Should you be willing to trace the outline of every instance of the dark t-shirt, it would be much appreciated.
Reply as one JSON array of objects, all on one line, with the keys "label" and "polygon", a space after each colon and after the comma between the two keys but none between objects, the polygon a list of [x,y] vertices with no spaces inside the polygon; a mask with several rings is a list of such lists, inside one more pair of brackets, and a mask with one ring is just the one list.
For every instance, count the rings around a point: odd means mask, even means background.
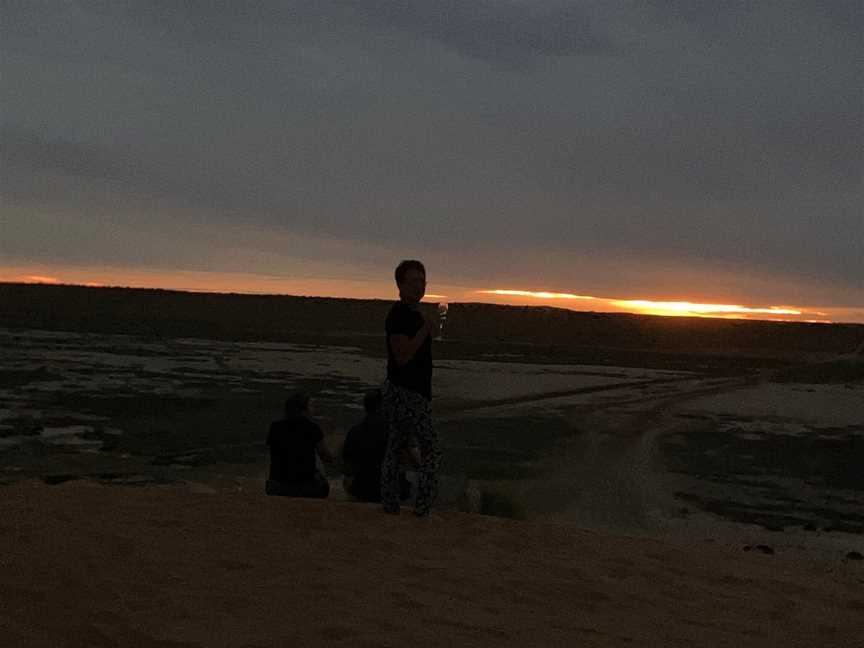
[{"label": "dark t-shirt", "polygon": [[386,424],[379,416],[368,416],[364,421],[351,428],[346,437],[343,449],[343,458],[347,473],[353,476],[354,489],[364,496],[371,499],[380,493],[380,485],[381,467],[386,449],[388,432]]},{"label": "dark t-shirt", "polygon": [[304,417],[277,421],[271,424],[267,440],[271,456],[269,480],[283,482],[295,482],[309,480],[316,474],[316,446],[323,438],[323,433],[317,424]]},{"label": "dark t-shirt", "polygon": [[413,338],[422,327],[425,322],[421,312],[400,301],[394,304],[389,313],[385,322],[386,342],[388,354],[387,376],[389,381],[404,388],[417,392],[431,400],[432,355],[431,350],[431,336],[427,336],[413,357],[403,366],[398,366],[395,359],[395,355],[390,344],[390,335],[399,334]]}]

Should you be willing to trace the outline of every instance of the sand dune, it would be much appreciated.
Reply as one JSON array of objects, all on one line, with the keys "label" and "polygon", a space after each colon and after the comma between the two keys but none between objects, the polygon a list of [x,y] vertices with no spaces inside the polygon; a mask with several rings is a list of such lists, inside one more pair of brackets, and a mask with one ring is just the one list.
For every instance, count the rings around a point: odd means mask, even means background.
[{"label": "sand dune", "polygon": [[105,486],[88,482],[70,482],[53,487],[30,481],[5,486],[0,493],[0,641],[9,646],[107,647],[112,646],[192,647],[337,646],[728,646],[855,646],[864,632],[864,569],[861,562],[806,563],[787,556],[727,550],[708,544],[680,547],[645,539],[458,513],[439,513],[429,520],[387,516],[371,505],[272,498],[226,485],[219,494],[194,493],[182,486]]}]

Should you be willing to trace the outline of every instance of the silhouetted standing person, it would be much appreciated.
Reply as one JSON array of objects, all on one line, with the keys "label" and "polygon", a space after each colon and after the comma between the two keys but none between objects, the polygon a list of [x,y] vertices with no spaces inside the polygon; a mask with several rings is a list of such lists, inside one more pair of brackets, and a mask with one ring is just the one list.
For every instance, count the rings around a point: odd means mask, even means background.
[{"label": "silhouetted standing person", "polygon": [[329,483],[317,468],[316,455],[325,463],[333,463],[334,459],[323,440],[324,436],[319,426],[309,418],[310,411],[310,397],[303,392],[297,392],[290,395],[286,401],[284,418],[271,424],[267,440],[270,451],[270,470],[265,490],[266,494],[299,497],[327,498],[329,491]]},{"label": "silhouetted standing person", "polygon": [[401,262],[394,273],[401,298],[391,308],[385,323],[386,343],[388,354],[387,377],[382,388],[383,398],[383,413],[388,425],[388,441],[381,473],[381,493],[383,509],[389,513],[400,513],[399,487],[400,457],[413,438],[419,446],[421,461],[418,478],[415,512],[418,516],[428,515],[438,491],[438,471],[442,455],[432,423],[431,401],[432,357],[431,345],[435,326],[420,313],[418,306],[426,291],[426,272],[422,263],[413,259]]}]

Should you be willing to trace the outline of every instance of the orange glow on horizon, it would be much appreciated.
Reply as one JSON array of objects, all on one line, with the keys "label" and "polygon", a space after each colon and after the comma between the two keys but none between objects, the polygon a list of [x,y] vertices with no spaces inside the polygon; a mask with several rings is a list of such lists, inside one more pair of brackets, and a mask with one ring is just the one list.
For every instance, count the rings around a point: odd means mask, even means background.
[{"label": "orange glow on horizon", "polygon": [[56,284],[61,283],[60,279],[55,277],[38,275],[29,275],[22,277],[25,283],[39,283]]},{"label": "orange glow on horizon", "polygon": [[[393,280],[343,279],[268,275],[237,272],[222,272],[187,270],[128,269],[105,266],[84,267],[70,266],[61,268],[34,266],[0,266],[0,282],[36,284],[61,284],[82,286],[173,290],[189,292],[305,296],[309,297],[388,300],[398,298],[398,290]],[[443,300],[448,298],[447,294],[427,293],[424,299]]]},{"label": "orange glow on horizon", "polygon": [[[621,312],[650,315],[731,319],[766,319],[776,321],[819,323],[831,323],[845,319],[849,321],[863,321],[859,309],[831,309],[834,313],[797,306],[746,306],[738,304],[722,304],[687,301],[637,300],[606,297],[594,297],[576,294],[525,290],[495,289],[493,290],[476,290],[475,294],[516,298],[525,298],[517,302],[522,305],[536,303],[573,300],[580,302],[580,309],[587,309],[605,312]],[[590,305],[585,302],[595,302]]]},{"label": "orange glow on horizon", "polygon": [[567,293],[542,292],[537,292],[521,290],[499,290],[481,290],[476,292],[483,294],[490,294],[506,296],[511,296],[534,297],[542,299],[580,300],[594,300],[598,298],[590,296],[579,295]]},{"label": "orange glow on horizon", "polygon": [[641,300],[609,300],[609,303],[620,308],[642,313],[672,316],[737,316],[749,314],[784,315],[803,315],[802,310],[773,306],[762,308],[752,308],[739,305],[717,304],[707,304],[687,302],[672,302]]},{"label": "orange glow on horizon", "polygon": [[[197,292],[290,295],[328,298],[373,299],[389,300],[397,298],[396,288],[391,279],[357,278],[353,279],[280,276],[248,273],[181,270],[131,269],[104,266],[82,267],[34,264],[25,266],[0,266],[0,282],[83,285],[93,287],[123,287]],[[684,301],[617,298],[538,290],[506,289],[479,290],[452,284],[435,282],[431,287],[441,292],[425,294],[425,300],[443,302],[482,302],[506,305],[544,305],[575,310],[601,312],[621,312],[651,315],[738,319],[767,319],[777,321],[824,323],[840,322],[864,323],[864,306],[816,307],[789,305],[762,305],[718,304],[710,301],[688,300]]]}]

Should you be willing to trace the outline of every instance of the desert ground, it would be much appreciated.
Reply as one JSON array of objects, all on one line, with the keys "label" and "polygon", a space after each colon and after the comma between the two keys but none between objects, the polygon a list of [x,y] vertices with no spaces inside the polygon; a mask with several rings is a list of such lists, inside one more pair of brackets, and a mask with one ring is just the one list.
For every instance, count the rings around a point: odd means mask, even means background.
[{"label": "desert ground", "polygon": [[783,552],[772,555],[708,544],[685,546],[638,536],[446,511],[430,519],[383,515],[375,505],[267,497],[256,491],[201,493],[179,484],[124,486],[77,480],[51,486],[35,481],[19,481],[3,489],[0,577],[0,629],[3,645],[23,647],[259,648],[301,646],[592,646],[857,646],[864,628],[864,575],[852,566],[806,562]]},{"label": "desert ground", "polygon": [[447,337],[436,344],[434,413],[445,454],[438,511],[431,521],[386,517],[374,506],[351,502],[341,492],[338,468],[326,468],[334,493],[323,503],[264,497],[267,424],[279,416],[285,391],[301,387],[313,393],[314,411],[334,451],[362,412],[362,393],[383,380],[383,342],[361,333],[270,341],[232,340],[12,327],[0,329],[0,490],[3,508],[3,623],[15,646],[170,646],[393,645],[575,645],[848,645],[864,625],[864,377],[860,360],[831,351],[651,352],[587,345],[559,348]]}]

